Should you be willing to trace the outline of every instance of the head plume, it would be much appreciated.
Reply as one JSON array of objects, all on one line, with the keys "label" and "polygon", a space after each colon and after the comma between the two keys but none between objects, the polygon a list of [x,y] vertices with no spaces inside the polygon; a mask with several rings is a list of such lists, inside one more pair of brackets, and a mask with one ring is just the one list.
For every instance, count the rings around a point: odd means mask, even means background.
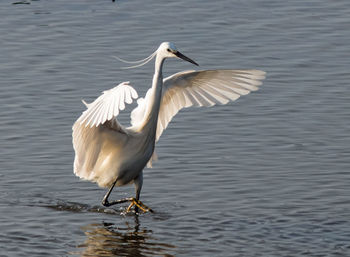
[{"label": "head plume", "polygon": [[124,69],[130,69],[140,67],[146,64],[152,60],[155,56],[157,54],[157,50],[154,52],[149,56],[141,60],[135,61],[128,61],[121,58],[117,56],[111,56],[113,57],[120,61],[124,63],[131,64],[136,64],[134,65],[121,68]]}]

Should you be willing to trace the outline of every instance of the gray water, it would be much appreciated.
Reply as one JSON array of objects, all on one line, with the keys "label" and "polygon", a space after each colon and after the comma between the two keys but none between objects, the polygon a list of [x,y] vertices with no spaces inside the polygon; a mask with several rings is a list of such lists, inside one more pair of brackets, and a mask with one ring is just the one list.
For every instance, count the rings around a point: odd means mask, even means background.
[{"label": "gray water", "polygon": [[[350,256],[350,29],[350,2],[346,0],[282,1],[270,0],[236,1],[147,1],[39,0],[3,0],[0,6],[0,256]],[[129,81],[142,96],[151,84],[153,64],[131,70],[121,70],[122,64],[110,56],[116,55],[131,60],[144,58],[154,51],[162,41],[172,41],[185,54],[199,63],[201,69],[231,68],[242,69],[261,69],[268,73],[262,89],[227,105],[210,108],[182,110],[173,120],[156,147],[159,158],[152,169],[145,169],[141,199],[155,210],[154,214],[124,215],[125,207],[105,208],[99,203],[106,191],[89,182],[80,181],[72,172],[73,152],[71,141],[71,126],[84,109],[80,99],[91,101],[103,91],[122,81]],[[194,67],[190,64],[177,60],[167,60],[164,68],[166,75]],[[134,195],[134,187],[128,186],[115,189],[111,198],[118,199]],[[122,117],[122,122],[128,126],[128,114]]]}]

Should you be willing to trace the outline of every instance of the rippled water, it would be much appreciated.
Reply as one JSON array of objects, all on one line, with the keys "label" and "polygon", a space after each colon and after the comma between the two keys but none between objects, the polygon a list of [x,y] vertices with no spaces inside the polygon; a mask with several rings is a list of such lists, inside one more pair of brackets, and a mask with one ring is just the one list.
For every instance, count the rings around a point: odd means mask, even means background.
[{"label": "rippled water", "polygon": [[[142,1],[42,0],[5,0],[0,2],[0,109],[0,256],[350,256],[350,98],[349,88],[350,74],[350,2],[345,0],[335,1],[276,1],[270,0],[230,1]],[[163,41],[173,41],[183,53],[200,63],[201,69],[224,68],[255,68],[267,71],[267,77],[261,90],[228,105],[209,109],[191,109],[180,112],[165,132],[156,148],[159,158],[153,169],[146,169],[141,199],[155,210],[156,214],[124,215],[125,206],[104,209],[99,203],[106,191],[91,183],[79,181],[72,172],[73,152],[71,142],[71,126],[83,109],[80,99],[93,100],[102,91],[128,79],[142,95],[151,84],[153,64],[132,70],[121,70],[122,64],[110,57],[117,54],[132,61],[148,56]],[[165,66],[166,75],[193,68],[190,64],[170,59]],[[116,189],[112,194],[115,199],[133,195],[135,190],[130,186]],[[127,124],[127,114],[122,120]]]}]

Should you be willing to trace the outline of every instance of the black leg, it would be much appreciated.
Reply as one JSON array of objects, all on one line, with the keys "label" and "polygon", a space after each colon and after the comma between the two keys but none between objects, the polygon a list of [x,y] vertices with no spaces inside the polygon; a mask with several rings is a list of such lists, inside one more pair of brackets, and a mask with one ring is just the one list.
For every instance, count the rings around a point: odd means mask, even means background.
[{"label": "black leg", "polygon": [[133,198],[127,198],[119,200],[117,200],[110,202],[108,201],[108,197],[109,197],[117,181],[115,181],[110,188],[104,197],[102,201],[102,204],[107,207],[118,204],[123,203],[130,201],[133,201]]},{"label": "black leg", "polygon": [[115,181],[110,188],[104,197],[102,201],[103,206],[108,207],[112,206],[113,205],[119,204],[127,202],[133,202],[134,200],[134,198],[126,198],[109,202],[108,199],[117,181]]},{"label": "black leg", "polygon": [[[136,193],[136,199],[138,202],[140,198],[140,194],[143,182],[143,172],[141,172],[138,177],[134,180],[135,189]],[[136,204],[134,209],[136,214],[137,213],[139,212],[139,208]]]},{"label": "black leg", "polygon": [[104,197],[102,201],[102,205],[106,206],[107,207],[111,206],[111,205],[108,200],[108,198],[112,191],[117,181],[115,181],[110,188]]},{"label": "black leg", "polygon": [[136,198],[125,198],[120,200],[116,200],[111,202],[107,201],[117,181],[114,182],[104,197],[102,201],[102,205],[108,207],[114,205],[123,203],[127,202],[131,202],[127,210],[128,213],[130,211],[131,207],[135,206],[135,212],[138,213],[139,209],[143,210],[145,212],[149,211],[152,212],[154,211],[145,205],[140,201],[139,202],[141,188],[142,186],[142,176],[140,176],[135,180],[136,190]]}]

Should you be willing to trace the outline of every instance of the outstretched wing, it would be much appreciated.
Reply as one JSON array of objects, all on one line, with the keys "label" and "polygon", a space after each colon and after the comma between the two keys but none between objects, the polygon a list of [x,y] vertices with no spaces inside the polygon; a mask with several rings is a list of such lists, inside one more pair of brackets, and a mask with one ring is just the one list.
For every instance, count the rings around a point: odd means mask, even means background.
[{"label": "outstretched wing", "polygon": [[162,133],[167,127],[172,118],[183,108],[194,106],[200,107],[203,106],[212,106],[216,104],[224,104],[237,99],[242,95],[246,95],[252,91],[258,90],[258,86],[262,84],[261,80],[265,79],[265,72],[258,70],[206,70],[204,71],[186,71],[175,74],[164,79],[161,103],[158,119],[156,139],[158,141]]},{"label": "outstretched wing", "polygon": [[[102,95],[98,97],[95,101],[90,104],[86,104],[87,108],[79,118],[77,121],[78,122],[86,127],[90,126],[91,128],[95,126],[96,127],[104,123],[113,119],[118,116],[120,110],[125,110],[125,103],[131,104],[133,99],[135,99],[138,97],[137,93],[133,87],[129,85],[129,82],[124,82],[109,90],[104,91]],[[111,122],[121,128],[121,126],[115,119]]]},{"label": "outstretched wing", "polygon": [[[97,182],[102,186],[108,186],[109,180],[108,174],[102,176],[96,175],[95,169],[95,165],[98,165],[102,150],[103,142],[106,142],[106,137],[110,137],[113,134],[114,140],[117,136],[119,142],[123,141],[126,137],[126,131],[119,123],[116,118],[119,113],[119,110],[123,110],[125,107],[125,103],[131,104],[133,98],[137,98],[137,93],[126,81],[113,88],[106,91],[93,102],[89,105],[83,101],[87,108],[74,124],[72,136],[73,140],[73,145],[75,152],[74,169],[74,173],[81,178]],[[117,131],[118,133],[111,133],[111,130]]]}]

